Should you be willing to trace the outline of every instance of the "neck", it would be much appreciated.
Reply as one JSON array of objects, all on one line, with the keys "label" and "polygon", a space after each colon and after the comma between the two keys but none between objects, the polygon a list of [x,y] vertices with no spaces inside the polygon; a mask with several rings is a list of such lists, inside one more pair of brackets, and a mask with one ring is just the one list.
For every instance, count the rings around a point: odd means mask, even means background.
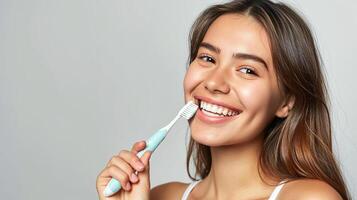
[{"label": "neck", "polygon": [[258,139],[250,143],[216,147],[211,147],[212,163],[210,173],[202,182],[202,187],[206,195],[215,199],[232,199],[232,197],[237,197],[233,199],[255,199],[269,196],[274,187],[265,184],[259,175],[258,168],[259,158],[263,139]]}]

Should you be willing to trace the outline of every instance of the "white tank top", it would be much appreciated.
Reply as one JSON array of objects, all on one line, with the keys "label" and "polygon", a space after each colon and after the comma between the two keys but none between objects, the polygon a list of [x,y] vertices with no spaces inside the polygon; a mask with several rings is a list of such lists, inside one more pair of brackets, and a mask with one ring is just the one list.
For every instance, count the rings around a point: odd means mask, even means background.
[{"label": "white tank top", "polygon": [[[285,183],[286,182],[282,181],[277,185],[279,186],[276,186],[268,200],[276,200],[277,197],[281,189]],[[190,193],[196,185],[197,184],[202,180],[198,180],[200,181],[195,181],[190,184],[186,189],[181,199],[182,200],[187,200],[188,197]]]}]

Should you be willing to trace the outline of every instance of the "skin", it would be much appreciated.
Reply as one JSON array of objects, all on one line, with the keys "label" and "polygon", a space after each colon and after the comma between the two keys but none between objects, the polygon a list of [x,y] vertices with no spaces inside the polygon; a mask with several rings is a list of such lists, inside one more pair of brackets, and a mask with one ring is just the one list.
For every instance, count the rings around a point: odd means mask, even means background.
[{"label": "skin", "polygon": [[[114,155],[107,164],[105,168],[101,171],[97,178],[96,183],[96,187],[99,199],[100,200],[130,200],[132,199],[149,200],[150,190],[150,166],[149,162],[151,155],[150,151],[144,153],[144,154],[140,159],[136,154],[141,150],[145,149],[146,145],[145,141],[137,141],[132,147],[130,151],[126,150],[121,150],[118,155]],[[122,187],[118,192],[113,195],[109,197],[106,197],[102,194],[112,177],[119,181]],[[137,176],[133,176],[135,170],[139,172]]]},{"label": "skin", "polygon": [[[189,67],[184,80],[184,87],[185,101],[196,101],[195,96],[202,96],[231,105],[243,111],[234,120],[221,124],[208,124],[199,120],[196,115],[190,119],[191,136],[197,142],[211,147],[212,159],[212,167],[209,175],[198,184],[189,195],[188,200],[204,199],[209,200],[233,199],[248,200],[268,199],[275,187],[264,183],[259,176],[257,164],[263,140],[264,128],[276,117],[285,118],[294,104],[294,99],[286,99],[279,90],[275,73],[267,34],[263,27],[251,17],[234,14],[228,14],[218,17],[209,28],[202,42],[210,44],[220,49],[219,53],[204,47],[200,47],[196,58]],[[100,200],[149,199],[161,200],[174,199],[180,199],[189,184],[177,182],[172,182],[160,185],[150,190],[149,161],[151,154],[147,154],[142,158],[137,158],[136,153],[145,148],[145,142],[134,144],[131,151],[123,150],[111,159],[104,170],[98,175],[97,182],[98,195]],[[332,187],[321,181],[309,179],[302,179],[287,183],[279,193],[278,200],[286,199],[293,200],[337,200],[342,199]],[[115,195],[107,199],[101,194],[112,176],[125,185],[130,182],[131,187],[125,187]],[[261,58],[267,63],[266,68],[262,63],[249,59],[239,59],[231,57],[235,53],[241,53],[252,54]],[[135,169],[139,171],[135,161],[141,160],[145,168],[139,172],[138,180],[133,180],[130,176]],[[266,181],[272,184],[276,184],[273,179],[262,174]]]}]

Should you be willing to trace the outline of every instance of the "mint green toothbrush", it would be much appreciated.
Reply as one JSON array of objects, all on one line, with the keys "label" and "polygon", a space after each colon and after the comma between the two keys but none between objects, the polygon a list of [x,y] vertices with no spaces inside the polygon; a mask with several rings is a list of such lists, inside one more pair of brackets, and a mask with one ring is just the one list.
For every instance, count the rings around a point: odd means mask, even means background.
[{"label": "mint green toothbrush", "polygon": [[[198,108],[198,106],[191,101],[189,101],[178,113],[174,119],[166,126],[164,127],[159,130],[147,140],[146,141],[146,148],[143,150],[137,153],[137,156],[141,158],[146,151],[149,151],[154,152],[155,150],[164,139],[169,131],[175,123],[180,117],[183,117],[188,120],[194,115]],[[112,178],[106,187],[103,193],[107,197],[112,195],[119,191],[121,189],[121,185],[119,181],[113,178]]]}]

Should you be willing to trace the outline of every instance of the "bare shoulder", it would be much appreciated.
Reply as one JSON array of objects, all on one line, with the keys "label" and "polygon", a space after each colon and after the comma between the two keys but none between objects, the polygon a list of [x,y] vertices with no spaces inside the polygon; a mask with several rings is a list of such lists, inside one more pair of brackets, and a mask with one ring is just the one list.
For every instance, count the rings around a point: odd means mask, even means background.
[{"label": "bare shoulder", "polygon": [[300,180],[296,180],[286,183],[282,189],[278,197],[279,200],[291,199],[298,200],[342,200],[342,198],[336,190],[331,186],[327,183],[323,181],[314,179],[298,179]]},{"label": "bare shoulder", "polygon": [[176,182],[170,182],[168,183],[162,184],[155,187],[151,189],[150,194],[150,199],[161,200],[166,200],[168,199],[177,200],[175,199],[180,200],[185,190],[189,184],[188,183]]}]

